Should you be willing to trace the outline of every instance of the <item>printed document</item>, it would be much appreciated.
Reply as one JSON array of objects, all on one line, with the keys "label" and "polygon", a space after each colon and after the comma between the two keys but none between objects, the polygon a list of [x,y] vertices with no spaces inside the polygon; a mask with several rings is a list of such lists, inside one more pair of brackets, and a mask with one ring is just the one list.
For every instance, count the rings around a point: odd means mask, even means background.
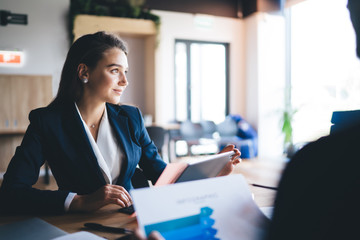
[{"label": "printed document", "polygon": [[238,174],[228,176],[211,178],[207,179],[174,184],[152,188],[145,188],[132,190],[131,193],[133,199],[139,225],[141,231],[147,236],[153,230],[159,231],[167,240],[203,239],[241,240],[255,240],[263,235],[267,219],[262,213],[256,204],[253,199],[247,183],[243,176]]}]

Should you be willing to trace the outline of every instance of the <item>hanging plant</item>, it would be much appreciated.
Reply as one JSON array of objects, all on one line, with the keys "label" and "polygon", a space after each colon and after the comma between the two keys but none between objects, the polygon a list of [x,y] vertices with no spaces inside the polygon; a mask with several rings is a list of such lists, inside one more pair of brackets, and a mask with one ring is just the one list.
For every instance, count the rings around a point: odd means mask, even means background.
[{"label": "hanging plant", "polygon": [[156,15],[151,13],[149,9],[145,8],[145,0],[70,0],[69,23],[69,34],[70,42],[72,43],[74,38],[73,31],[74,22],[76,15],[81,14],[93,15],[100,16],[108,16],[150,20],[154,22],[157,30],[158,31],[160,23],[160,17]]}]

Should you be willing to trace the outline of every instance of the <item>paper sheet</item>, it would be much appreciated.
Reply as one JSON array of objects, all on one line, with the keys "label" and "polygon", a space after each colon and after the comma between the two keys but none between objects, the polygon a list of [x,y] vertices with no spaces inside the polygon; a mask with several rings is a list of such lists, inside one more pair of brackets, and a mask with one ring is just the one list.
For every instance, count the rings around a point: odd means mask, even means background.
[{"label": "paper sheet", "polygon": [[131,191],[140,228],[147,236],[153,229],[158,231],[168,240],[196,239],[253,240],[261,236],[267,219],[259,209],[253,200],[248,186],[242,175],[238,174],[228,176],[212,178],[208,179],[175,184],[153,188],[136,189]]},{"label": "paper sheet", "polygon": [[80,231],[75,233],[69,234],[59,237],[52,239],[55,240],[103,240],[105,239],[89,232],[84,231]]}]

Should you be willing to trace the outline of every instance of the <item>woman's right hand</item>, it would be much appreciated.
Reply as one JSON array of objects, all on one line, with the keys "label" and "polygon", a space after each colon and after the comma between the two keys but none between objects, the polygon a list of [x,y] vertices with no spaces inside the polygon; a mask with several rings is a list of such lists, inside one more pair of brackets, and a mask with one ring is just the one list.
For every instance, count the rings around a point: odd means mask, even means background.
[{"label": "woman's right hand", "polygon": [[109,204],[116,204],[122,207],[127,207],[132,205],[132,200],[130,195],[123,186],[113,185],[108,184],[98,189],[98,190],[93,193],[86,195],[76,195],[70,204],[69,211],[77,211],[88,212],[95,211]]}]

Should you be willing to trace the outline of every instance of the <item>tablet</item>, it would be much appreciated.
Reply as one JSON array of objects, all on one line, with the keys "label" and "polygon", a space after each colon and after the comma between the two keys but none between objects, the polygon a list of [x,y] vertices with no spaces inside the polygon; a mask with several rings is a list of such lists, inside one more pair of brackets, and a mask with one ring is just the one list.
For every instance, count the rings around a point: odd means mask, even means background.
[{"label": "tablet", "polygon": [[233,150],[228,152],[213,155],[209,157],[207,157],[200,161],[195,163],[190,163],[187,168],[183,171],[179,178],[175,181],[176,183],[203,179],[214,177],[216,177],[228,162],[230,161],[231,157],[234,153]]}]

